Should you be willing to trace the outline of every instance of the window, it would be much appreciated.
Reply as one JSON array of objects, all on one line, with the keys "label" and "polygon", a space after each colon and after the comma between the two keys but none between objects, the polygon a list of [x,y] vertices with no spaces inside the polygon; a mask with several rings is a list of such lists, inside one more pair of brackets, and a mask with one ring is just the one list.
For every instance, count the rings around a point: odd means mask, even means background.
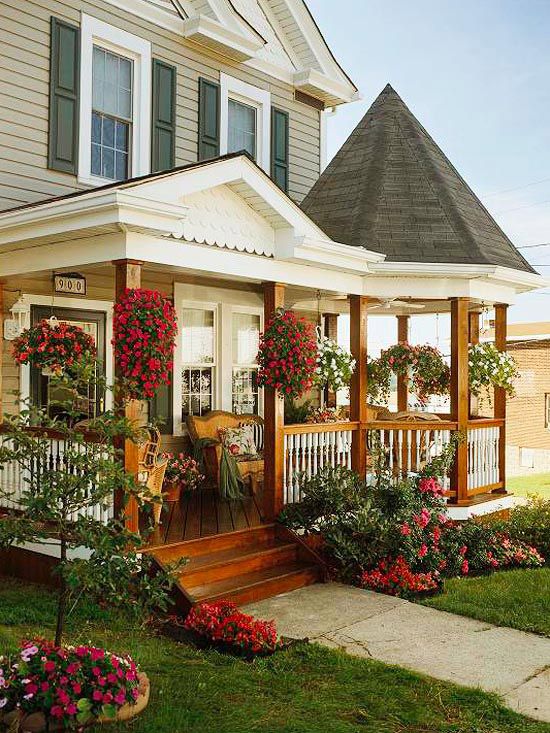
[{"label": "window", "polygon": [[232,313],[232,357],[233,361],[232,376],[232,411],[236,414],[259,414],[259,392],[257,376],[258,368],[256,360],[259,344],[259,337],[261,325],[260,315],[256,314],[237,312]]},{"label": "window", "polygon": [[550,393],[545,393],[545,427],[546,429],[550,429]]},{"label": "window", "polygon": [[228,105],[228,153],[246,150],[255,160],[256,156],[256,125],[257,110],[253,107],[229,98]]},{"label": "window", "polygon": [[146,40],[83,14],[81,27],[80,116],[80,133],[78,175],[81,182],[96,185],[148,173],[150,168],[151,106],[151,44]]},{"label": "window", "polygon": [[270,173],[271,163],[271,149],[270,145],[271,123],[271,97],[270,93],[222,73],[220,77],[220,153],[236,152],[242,150],[246,150],[266,172]]},{"label": "window", "polygon": [[182,366],[182,400],[181,409],[183,422],[188,415],[204,415],[213,409],[215,401],[215,370],[216,366],[215,331],[215,310],[198,308],[183,308],[181,324],[184,362]]},{"label": "window", "polygon": [[132,91],[133,61],[117,55],[98,46],[93,47],[92,92],[91,171],[93,175],[114,180],[122,180],[127,178],[129,173],[129,159],[132,118]]}]

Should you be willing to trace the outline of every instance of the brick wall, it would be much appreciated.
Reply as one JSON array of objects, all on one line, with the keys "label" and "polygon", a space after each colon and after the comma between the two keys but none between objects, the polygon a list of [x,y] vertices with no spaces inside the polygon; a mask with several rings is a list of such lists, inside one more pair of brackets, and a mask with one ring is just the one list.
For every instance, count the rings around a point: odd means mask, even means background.
[{"label": "brick wall", "polygon": [[[550,430],[545,427],[545,394],[550,392],[550,339],[538,341],[509,342],[507,347],[510,354],[516,361],[521,375],[515,383],[516,396],[507,400],[507,468],[509,476],[550,471]],[[533,468],[521,467],[520,448],[533,449]]]}]

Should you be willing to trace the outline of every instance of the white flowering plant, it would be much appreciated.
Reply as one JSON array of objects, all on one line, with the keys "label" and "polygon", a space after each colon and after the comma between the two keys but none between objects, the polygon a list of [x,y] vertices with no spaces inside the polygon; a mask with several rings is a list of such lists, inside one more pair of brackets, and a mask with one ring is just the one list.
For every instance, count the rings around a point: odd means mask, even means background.
[{"label": "white flowering plant", "polygon": [[333,340],[324,336],[319,336],[317,343],[317,359],[315,377],[315,384],[322,388],[327,387],[332,391],[336,392],[349,386],[352,375],[355,369],[355,360],[347,350],[340,346]]},{"label": "white flowering plant", "polygon": [[512,356],[498,350],[494,344],[488,342],[471,346],[469,353],[469,383],[471,393],[477,397],[481,397],[485,394],[485,390],[491,387],[498,387],[504,389],[509,396],[514,396],[514,382],[520,374],[516,363]]}]

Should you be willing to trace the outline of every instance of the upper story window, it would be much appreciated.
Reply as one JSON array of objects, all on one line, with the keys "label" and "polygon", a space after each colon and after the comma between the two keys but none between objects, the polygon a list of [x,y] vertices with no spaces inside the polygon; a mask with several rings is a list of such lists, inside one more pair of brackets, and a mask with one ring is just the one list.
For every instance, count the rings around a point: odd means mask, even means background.
[{"label": "upper story window", "polygon": [[131,129],[133,120],[132,109],[133,61],[108,51],[98,46],[93,47],[92,94],[91,175],[117,180],[127,179],[129,172]]},{"label": "upper story window", "polygon": [[266,172],[270,173],[271,163],[271,97],[270,93],[222,73],[220,79],[220,154],[235,152],[246,150]]},{"label": "upper story window", "polygon": [[82,182],[95,185],[145,174],[150,171],[151,105],[151,44],[146,40],[84,14],[81,22],[80,107],[80,131],[78,177]]}]

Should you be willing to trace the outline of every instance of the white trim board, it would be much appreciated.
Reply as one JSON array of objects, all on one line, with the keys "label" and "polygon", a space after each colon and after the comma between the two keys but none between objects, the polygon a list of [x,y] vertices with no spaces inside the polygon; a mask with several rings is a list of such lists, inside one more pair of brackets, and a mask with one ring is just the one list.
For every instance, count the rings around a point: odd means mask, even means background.
[{"label": "white trim board", "polygon": [[151,89],[152,77],[151,42],[82,13],[81,22],[80,102],[78,182],[98,186],[114,181],[91,175],[92,73],[94,44],[128,58],[133,61],[132,115],[131,146],[129,178],[147,174],[150,170],[151,120]]}]

